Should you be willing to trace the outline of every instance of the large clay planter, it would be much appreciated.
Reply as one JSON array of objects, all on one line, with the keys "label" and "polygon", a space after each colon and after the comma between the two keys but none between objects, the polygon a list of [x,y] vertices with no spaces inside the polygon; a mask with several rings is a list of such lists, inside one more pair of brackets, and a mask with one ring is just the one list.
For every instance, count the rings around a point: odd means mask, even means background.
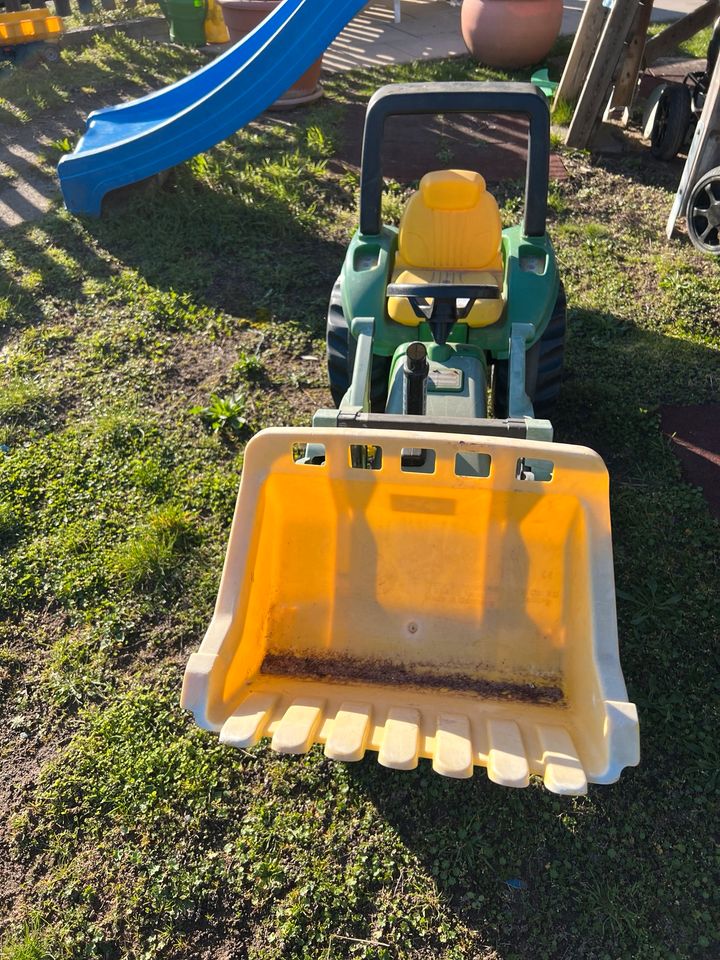
[{"label": "large clay planter", "polygon": [[546,57],[557,37],[562,23],[563,0],[463,0],[461,14],[461,25],[463,38],[468,49],[477,60],[489,66],[503,68],[526,67],[540,62]]},{"label": "large clay planter", "polygon": [[[235,43],[252,31],[260,23],[278,6],[281,0],[218,0],[223,12],[223,17],[229,33],[231,42]],[[322,64],[322,56],[272,105],[271,109],[284,109],[316,100],[324,94],[319,81]]]}]

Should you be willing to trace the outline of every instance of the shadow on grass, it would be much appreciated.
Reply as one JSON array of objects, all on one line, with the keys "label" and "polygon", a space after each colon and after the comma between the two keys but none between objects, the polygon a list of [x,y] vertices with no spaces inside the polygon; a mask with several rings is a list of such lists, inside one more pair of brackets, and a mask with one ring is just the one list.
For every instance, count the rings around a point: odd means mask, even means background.
[{"label": "shadow on grass", "polygon": [[603,313],[580,310],[572,316],[567,378],[562,392],[558,439],[599,448],[611,466],[613,527],[622,663],[631,701],[638,703],[641,723],[641,766],[624,772],[617,785],[591,786],[587,799],[551,796],[538,783],[521,792],[497,787],[478,769],[469,781],[450,781],[434,774],[427,760],[411,773],[383,770],[373,755],[349,769],[351,777],[436,880],[439,893],[461,920],[501,957],[713,957],[712,906],[715,886],[710,822],[719,779],[720,755],[716,737],[717,679],[708,668],[720,623],[715,587],[718,566],[717,527],[698,491],[681,482],[677,462],[660,430],[658,408],[663,402],[697,402],[710,399],[720,362],[716,350],[627,326]]},{"label": "shadow on grass", "polygon": [[[86,47],[78,51],[66,50],[57,64],[49,65],[42,64],[31,70],[16,68],[8,63],[0,64],[0,123],[15,127],[33,118],[72,103],[79,90],[89,90],[100,96],[118,88],[118,79],[130,91],[140,83],[159,87],[203,65],[205,61],[196,52],[166,44],[143,43],[117,32],[108,38],[97,37]],[[119,91],[118,101],[124,97]]]},{"label": "shadow on grass", "polygon": [[284,203],[270,199],[251,185],[243,187],[243,194],[220,193],[180,172],[164,189],[131,198],[124,216],[112,219],[75,221],[63,214],[4,234],[2,241],[3,256],[0,260],[0,302],[4,297],[10,305],[2,327],[19,328],[38,321],[38,294],[51,297],[71,311],[82,297],[87,280],[107,281],[121,267],[135,269],[153,286],[191,295],[197,302],[237,316],[254,317],[260,308],[281,319],[292,319],[319,337],[324,333],[325,304],[344,257],[344,244],[332,239],[324,239],[316,224],[303,226]]},{"label": "shadow on grass", "polygon": [[[645,186],[655,186],[675,192],[681,179],[686,159],[684,155],[668,161],[660,161],[653,157],[647,143],[639,143],[628,139],[626,149],[620,154],[600,154],[593,157],[593,165],[606,170],[611,173],[625,177]],[[672,198],[668,202],[667,214],[669,215]]]},{"label": "shadow on grass", "polygon": [[137,269],[152,286],[188,293],[201,303],[237,316],[253,317],[261,307],[280,319],[293,319],[315,335],[324,334],[324,311],[332,284],[342,265],[345,249],[343,242],[324,236],[326,224],[298,220],[289,202],[271,198],[255,184],[243,183],[238,192],[214,189],[179,169],[172,174],[163,190],[130,201],[126,216],[84,222],[84,226],[100,245],[127,266]]},{"label": "shadow on grass", "polygon": [[88,279],[107,280],[113,272],[112,264],[89,245],[79,224],[68,219],[49,217],[38,223],[16,228],[3,234],[0,243],[0,309],[6,303],[5,311],[0,313],[0,339],[12,330],[38,323],[41,316],[39,301],[41,296],[50,297],[57,307],[72,310],[76,302],[83,299],[83,286]]}]

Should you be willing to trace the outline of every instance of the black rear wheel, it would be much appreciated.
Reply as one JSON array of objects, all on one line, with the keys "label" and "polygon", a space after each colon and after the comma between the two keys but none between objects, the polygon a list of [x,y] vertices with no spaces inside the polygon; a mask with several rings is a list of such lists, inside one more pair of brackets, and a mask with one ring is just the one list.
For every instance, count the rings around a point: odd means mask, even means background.
[{"label": "black rear wheel", "polygon": [[690,90],[683,84],[669,84],[663,92],[658,102],[651,137],[651,152],[656,158],[666,161],[673,159],[682,148],[686,138],[692,115]]},{"label": "black rear wheel", "polygon": [[349,386],[350,378],[348,367],[348,341],[349,333],[342,306],[340,279],[333,286],[328,310],[326,330],[327,364],[330,390],[335,404],[338,407]]},{"label": "black rear wheel", "polygon": [[[555,412],[561,387],[565,344],[567,303],[563,284],[561,283],[550,320],[541,337],[526,354],[526,391],[532,402],[535,416],[542,419],[551,419]],[[496,417],[505,418],[508,414],[508,360],[495,360],[494,364],[493,383],[493,408]]]},{"label": "black rear wheel", "polygon": [[[339,277],[333,287],[328,309],[326,333],[328,374],[330,389],[335,405],[339,406],[350,385],[354,362],[356,341],[350,333],[342,305],[341,282]],[[391,361],[389,357],[374,356],[372,363],[371,406],[372,412],[384,412],[386,404]]]},{"label": "black rear wheel", "polygon": [[689,199],[686,214],[688,234],[694,246],[702,252],[720,255],[720,166],[707,172],[694,186]]},{"label": "black rear wheel", "polygon": [[49,64],[53,64],[60,61],[60,49],[58,45],[54,44],[46,43],[42,52],[42,56],[45,62]]}]

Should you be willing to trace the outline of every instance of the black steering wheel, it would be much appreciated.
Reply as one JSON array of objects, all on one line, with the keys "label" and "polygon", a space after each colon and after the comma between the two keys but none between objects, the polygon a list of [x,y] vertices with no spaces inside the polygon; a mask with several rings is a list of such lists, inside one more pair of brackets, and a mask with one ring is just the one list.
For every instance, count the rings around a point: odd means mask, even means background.
[{"label": "black steering wheel", "polygon": [[436,343],[444,344],[451,329],[455,322],[466,318],[477,300],[497,300],[500,296],[499,285],[491,284],[417,283],[418,284],[394,283],[387,286],[386,296],[407,299],[416,317],[427,322],[430,326]]}]

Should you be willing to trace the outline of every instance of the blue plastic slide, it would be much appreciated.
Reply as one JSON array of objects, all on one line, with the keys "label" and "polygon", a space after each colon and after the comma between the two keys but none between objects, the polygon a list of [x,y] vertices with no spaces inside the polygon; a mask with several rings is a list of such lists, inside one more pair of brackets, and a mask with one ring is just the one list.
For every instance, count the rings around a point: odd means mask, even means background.
[{"label": "blue plastic slide", "polygon": [[93,112],[88,119],[86,131],[73,152],[63,157],[57,168],[65,204],[72,213],[100,216],[103,197],[110,191],[148,178],[212,147],[255,118],[289,88],[325,50],[341,30],[364,5],[367,0],[284,0],[255,30],[211,63],[175,84],[133,102]]}]

